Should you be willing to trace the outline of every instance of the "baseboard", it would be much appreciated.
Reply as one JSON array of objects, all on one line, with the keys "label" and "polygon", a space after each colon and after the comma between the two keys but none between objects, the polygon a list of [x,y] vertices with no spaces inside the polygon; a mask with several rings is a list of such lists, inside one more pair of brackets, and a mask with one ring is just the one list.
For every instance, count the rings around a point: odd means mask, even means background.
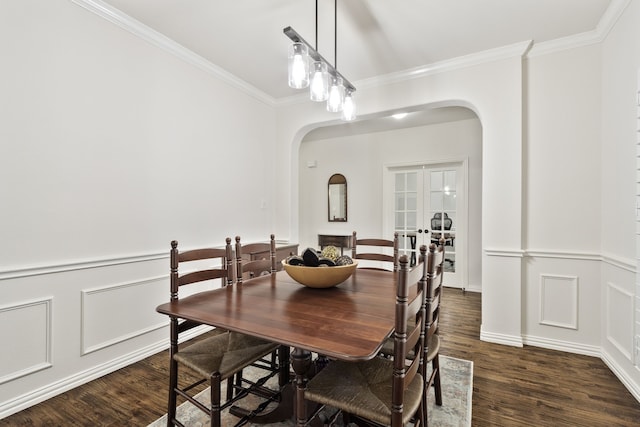
[{"label": "baseboard", "polygon": [[466,288],[463,290],[476,293],[482,293],[482,289],[481,285],[477,284],[471,284]]},{"label": "baseboard", "polygon": [[634,397],[640,403],[640,385],[635,382],[627,373],[626,371],[619,366],[617,362],[605,351],[603,349],[600,356],[603,361],[620,381],[629,391]]},{"label": "baseboard", "polygon": [[480,340],[487,342],[506,345],[518,347],[523,347],[523,342],[521,336],[516,336],[487,332],[483,330],[481,325]]},{"label": "baseboard", "polygon": [[534,336],[525,335],[523,338],[523,343],[527,345],[566,352],[570,353],[590,356],[595,357],[601,357],[601,349],[599,346],[587,345],[569,342]]}]

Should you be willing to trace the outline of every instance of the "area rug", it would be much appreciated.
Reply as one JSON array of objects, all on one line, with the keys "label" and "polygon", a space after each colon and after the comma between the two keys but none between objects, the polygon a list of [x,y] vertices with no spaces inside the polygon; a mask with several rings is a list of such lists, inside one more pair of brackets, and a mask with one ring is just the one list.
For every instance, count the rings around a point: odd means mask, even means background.
[{"label": "area rug", "polygon": [[[473,367],[473,362],[440,355],[440,360],[443,402],[442,406],[435,405],[433,392],[430,392],[428,400],[428,419],[429,425],[444,427],[470,427],[472,415]],[[178,418],[188,427],[201,427],[210,425],[208,417],[202,412],[189,403],[182,403],[177,410]],[[238,418],[230,414],[225,409],[221,416],[222,426],[231,427],[237,422]],[[257,424],[249,423],[244,425],[254,427],[262,426],[279,427],[290,427],[296,425],[293,421],[288,420],[270,424]],[[257,407],[261,402],[260,398],[253,396],[243,399],[242,405],[250,408]],[[166,427],[166,414],[148,426],[149,427]],[[209,393],[207,388],[197,396],[202,402],[208,404],[209,398]],[[265,384],[272,387],[277,386],[277,378],[274,377]],[[244,370],[245,377],[251,377],[253,368]],[[226,385],[223,385],[222,397],[225,393]]]}]

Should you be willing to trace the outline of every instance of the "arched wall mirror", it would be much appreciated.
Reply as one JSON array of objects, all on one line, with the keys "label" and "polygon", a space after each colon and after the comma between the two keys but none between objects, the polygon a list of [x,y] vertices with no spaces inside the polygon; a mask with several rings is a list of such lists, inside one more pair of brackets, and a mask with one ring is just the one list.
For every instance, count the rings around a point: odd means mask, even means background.
[{"label": "arched wall mirror", "polygon": [[333,174],[328,181],[328,222],[347,222],[347,182],[345,177],[341,174]]}]

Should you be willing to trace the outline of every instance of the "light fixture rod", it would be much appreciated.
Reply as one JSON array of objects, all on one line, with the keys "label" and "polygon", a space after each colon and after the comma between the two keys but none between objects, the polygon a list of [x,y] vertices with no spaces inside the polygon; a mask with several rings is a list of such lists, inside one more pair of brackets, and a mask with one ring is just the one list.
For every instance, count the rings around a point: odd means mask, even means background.
[{"label": "light fixture rod", "polygon": [[302,43],[306,45],[308,49],[308,53],[315,61],[319,61],[323,62],[327,65],[328,71],[331,75],[342,78],[345,89],[355,92],[356,88],[330,63],[324,58],[305,40],[290,26],[283,29],[285,35],[289,38],[295,43]]},{"label": "light fixture rod", "polygon": [[334,65],[337,70],[337,0],[334,0]]}]

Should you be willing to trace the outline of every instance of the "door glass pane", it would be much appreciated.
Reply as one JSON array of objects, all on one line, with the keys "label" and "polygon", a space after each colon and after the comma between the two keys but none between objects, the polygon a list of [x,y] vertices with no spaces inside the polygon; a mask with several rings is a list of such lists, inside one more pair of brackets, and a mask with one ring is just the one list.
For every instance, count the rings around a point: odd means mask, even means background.
[{"label": "door glass pane", "polygon": [[413,192],[414,193],[407,193],[406,196],[406,209],[410,211],[416,211],[417,209],[417,193]]},{"label": "door glass pane", "polygon": [[435,172],[431,172],[430,176],[431,186],[430,190],[441,190],[443,187],[443,173],[439,171]]},{"label": "door glass pane", "polygon": [[444,183],[443,187],[446,189],[455,190],[456,186],[456,171],[454,170],[447,170],[449,171],[444,171]]},{"label": "door glass pane", "polygon": [[447,215],[451,221],[450,225],[451,225],[450,231],[454,232],[456,228],[456,216],[455,212],[450,211],[445,213],[447,214]]},{"label": "door glass pane", "polygon": [[434,212],[441,212],[443,209],[443,192],[439,191],[431,191],[430,196],[431,210]]},{"label": "door glass pane", "polygon": [[404,210],[405,204],[405,194],[403,193],[398,193],[398,191],[395,195],[395,209],[396,211],[400,210]]},{"label": "door glass pane", "polygon": [[395,191],[402,191],[406,188],[405,183],[405,174],[404,174],[399,173],[395,175]]},{"label": "door glass pane", "polygon": [[416,172],[406,173],[407,179],[406,191],[417,191],[417,174]]},{"label": "door glass pane", "polygon": [[456,207],[456,193],[454,192],[450,192],[446,191],[444,192],[443,193],[443,210],[448,211],[454,211]]},{"label": "door glass pane", "polygon": [[398,230],[403,230],[405,227],[405,216],[404,212],[396,212],[395,215],[395,229]]},{"label": "door glass pane", "polygon": [[417,213],[415,212],[407,212],[406,217],[406,229],[409,230],[415,230],[417,227]]},{"label": "door glass pane", "polygon": [[447,247],[445,251],[445,259],[443,267],[445,272],[449,272],[451,273],[455,272],[455,253],[453,253],[449,251],[450,247]]}]

